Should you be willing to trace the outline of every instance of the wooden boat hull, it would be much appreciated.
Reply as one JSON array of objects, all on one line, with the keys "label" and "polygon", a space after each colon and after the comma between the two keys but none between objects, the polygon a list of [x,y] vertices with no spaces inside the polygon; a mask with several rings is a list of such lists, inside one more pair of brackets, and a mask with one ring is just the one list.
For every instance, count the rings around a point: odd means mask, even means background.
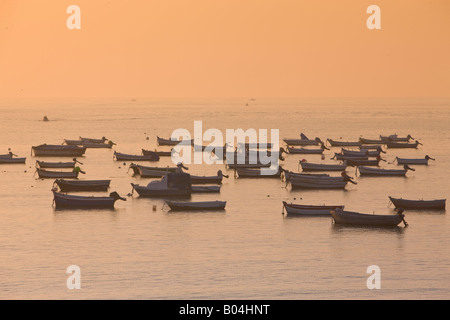
[{"label": "wooden boat hull", "polygon": [[379,139],[370,139],[360,138],[360,142],[363,144],[369,144],[369,145],[371,144],[376,145],[376,144],[380,145],[385,144],[385,140]]},{"label": "wooden boat hull", "polygon": [[206,186],[197,186],[197,185],[191,187],[191,192],[194,193],[220,193],[220,191],[221,187],[219,186],[212,185]]},{"label": "wooden boat hull", "polygon": [[39,146],[32,146],[32,150],[35,156],[48,157],[79,157],[83,156],[86,151],[85,147],[74,146],[52,145],[41,145]]},{"label": "wooden boat hull", "polygon": [[156,155],[160,157],[165,156],[171,156],[172,152],[170,151],[154,151],[142,149],[142,155],[147,156],[152,156]]},{"label": "wooden boat hull", "polygon": [[138,193],[140,197],[190,197],[191,195],[191,189],[152,189],[147,187],[131,184],[133,186],[133,190],[134,190]]},{"label": "wooden boat hull", "polygon": [[56,208],[79,208],[86,209],[109,208],[114,208],[114,205],[117,199],[110,197],[92,197],[80,196],[66,195],[54,192],[54,202]]},{"label": "wooden boat hull", "polygon": [[286,208],[287,215],[310,216],[331,216],[331,211],[334,210],[341,208],[339,209],[344,209],[344,206],[322,206],[308,205],[304,205],[288,204],[287,202],[283,201],[283,206],[285,210]]},{"label": "wooden boat hull", "polygon": [[160,170],[147,168],[139,166],[138,167],[139,175],[143,178],[160,178],[167,174],[168,172],[172,172],[168,170],[164,170],[162,167]]},{"label": "wooden boat hull", "polygon": [[344,189],[348,182],[344,181],[333,181],[326,183],[322,181],[307,181],[300,179],[292,179],[288,182],[290,182],[292,188],[295,189],[322,189],[326,190],[333,189]]},{"label": "wooden boat hull", "polygon": [[347,160],[368,160],[368,156],[366,155],[362,156],[350,155],[344,155],[339,153],[335,153],[335,159],[338,160],[344,161]]},{"label": "wooden boat hull", "polygon": [[445,210],[446,204],[446,199],[432,200],[410,200],[398,198],[389,197],[389,198],[396,208],[410,209],[415,210]]},{"label": "wooden boat hull", "polygon": [[338,141],[330,139],[327,139],[331,146],[335,147],[352,146],[356,146],[358,147],[362,145],[361,142],[352,142]]},{"label": "wooden boat hull", "polygon": [[418,144],[416,143],[411,143],[393,142],[387,142],[386,144],[387,148],[418,148]]},{"label": "wooden boat hull", "polygon": [[407,170],[386,169],[382,169],[365,167],[357,167],[359,172],[361,176],[381,176],[379,177],[388,176],[406,176]]},{"label": "wooden boat hull", "polygon": [[67,145],[77,146],[81,146],[83,143],[83,141],[81,140],[74,140],[64,139],[64,143]]},{"label": "wooden boat hull", "polygon": [[224,210],[226,205],[226,201],[216,201],[194,202],[188,202],[172,201],[166,200],[166,202],[170,208],[170,209],[174,211],[203,210]]},{"label": "wooden boat hull", "polygon": [[380,156],[381,151],[379,150],[374,150],[376,151],[370,150],[354,151],[352,150],[342,149],[342,154],[345,156],[365,157],[376,157]]},{"label": "wooden boat hull", "polygon": [[380,160],[356,160],[348,159],[350,160],[346,160],[347,165],[352,166],[379,166],[379,164]]},{"label": "wooden boat hull", "polygon": [[345,171],[347,167],[347,165],[346,164],[342,165],[324,164],[317,164],[305,162],[300,162],[303,171],[309,172],[316,171]]},{"label": "wooden boat hull", "polygon": [[74,168],[76,163],[77,162],[46,162],[37,160],[36,163],[40,168]]},{"label": "wooden boat hull", "polygon": [[107,149],[111,149],[113,145],[112,144],[104,143],[99,143],[83,142],[82,146],[88,148],[98,148]]},{"label": "wooden boat hull", "polygon": [[157,136],[157,141],[158,145],[163,146],[175,146],[180,144],[181,143],[183,145],[191,145],[193,142],[193,140],[177,140],[165,139],[158,137]]},{"label": "wooden boat hull", "polygon": [[262,170],[260,169],[259,169],[240,168],[236,169],[239,178],[280,178],[282,172],[279,168],[277,172],[270,174],[262,174]]},{"label": "wooden boat hull", "polygon": [[12,158],[3,157],[5,158],[0,157],[0,164],[25,164],[26,162],[26,158],[16,158],[10,157]]},{"label": "wooden boat hull", "polygon": [[109,189],[111,180],[93,180],[71,181],[67,181],[63,179],[58,179],[53,183],[57,184],[61,192],[66,192],[89,191],[106,191]]},{"label": "wooden boat hull", "polygon": [[288,147],[287,150],[289,154],[322,154],[324,150],[322,149],[316,149],[298,148],[294,148]]},{"label": "wooden boat hull", "polygon": [[195,176],[191,175],[191,183],[194,184],[221,184],[222,182],[223,176]]},{"label": "wooden boat hull", "polygon": [[40,169],[38,168],[37,170],[39,178],[44,179],[60,179],[58,178],[65,179],[77,179],[79,174],[78,172],[65,172],[49,171],[44,169]]},{"label": "wooden boat hull", "polygon": [[159,156],[155,155],[150,156],[138,155],[132,155],[115,152],[114,155],[117,161],[159,161]]},{"label": "wooden boat hull", "polygon": [[228,168],[233,169],[253,169],[264,168],[268,168],[272,165],[270,163],[266,164],[258,163],[253,164],[251,163],[240,164],[236,163],[227,163]]},{"label": "wooden boat hull", "polygon": [[319,142],[315,140],[299,139],[283,139],[286,145],[291,146],[315,146],[319,145]]},{"label": "wooden boat hull", "polygon": [[398,164],[401,165],[428,165],[428,159],[424,158],[425,159],[413,159],[399,158],[397,157],[396,159]]},{"label": "wooden boat hull", "polygon": [[338,209],[331,211],[332,218],[336,224],[352,225],[357,226],[383,227],[395,227],[399,225],[404,219],[404,215],[398,215],[400,214],[392,215],[378,215],[364,214],[355,212],[351,212]]}]

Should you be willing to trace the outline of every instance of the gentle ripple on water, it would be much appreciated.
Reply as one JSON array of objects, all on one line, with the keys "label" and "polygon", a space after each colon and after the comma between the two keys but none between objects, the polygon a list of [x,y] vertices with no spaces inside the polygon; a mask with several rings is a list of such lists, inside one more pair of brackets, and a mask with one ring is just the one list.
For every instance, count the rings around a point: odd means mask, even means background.
[{"label": "gentle ripple on water", "polygon": [[[0,220],[0,298],[37,299],[41,298],[84,299],[338,299],[449,299],[449,226],[445,212],[406,212],[409,228],[385,229],[354,228],[334,226],[330,218],[294,218],[281,215],[283,200],[308,204],[345,204],[347,209],[361,212],[392,213],[392,207],[388,207],[388,195],[416,198],[448,198],[450,164],[448,127],[450,110],[448,102],[431,104],[393,101],[343,101],[257,100],[246,107],[242,101],[153,101],[77,101],[3,102],[0,106],[0,153],[6,153],[10,146],[16,154],[27,157],[27,165],[1,165],[0,170],[0,193],[2,197]],[[75,139],[80,136],[107,137],[116,143],[115,149],[120,152],[139,154],[142,148],[155,149],[156,134],[167,138],[176,127],[192,130],[194,120],[202,120],[204,128],[280,129],[280,137],[297,137],[301,131],[312,137],[354,140],[361,136],[375,138],[382,134],[412,134],[425,144],[417,150],[389,150],[386,159],[391,163],[396,156],[423,157],[426,153],[438,160],[425,167],[419,167],[406,178],[356,178],[357,186],[350,185],[347,191],[291,191],[283,181],[271,179],[234,179],[230,170],[230,178],[225,180],[220,195],[193,195],[192,200],[228,200],[225,212],[174,213],[161,210],[164,200],[127,197],[127,202],[116,202],[116,210],[53,210],[51,190],[53,181],[37,180],[34,171],[35,158],[30,156],[30,146],[45,143],[61,144],[64,138]],[[112,179],[111,189],[124,196],[131,192],[130,181],[145,184],[150,180],[131,177],[127,164],[112,161],[112,150],[88,150],[82,161],[86,179]],[[66,268],[73,264],[80,266],[82,275],[82,290],[68,290]],[[371,265],[380,265],[382,278],[382,290],[368,290],[366,268]],[[285,168],[297,171],[299,158],[307,158],[310,162],[321,161],[319,156],[288,155],[284,164]],[[223,165],[204,166],[191,165],[189,172],[209,175],[225,169]],[[326,162],[332,163],[332,153],[338,148],[327,152]],[[158,165],[170,165],[169,159],[162,159]],[[40,121],[45,114],[51,122]]]}]

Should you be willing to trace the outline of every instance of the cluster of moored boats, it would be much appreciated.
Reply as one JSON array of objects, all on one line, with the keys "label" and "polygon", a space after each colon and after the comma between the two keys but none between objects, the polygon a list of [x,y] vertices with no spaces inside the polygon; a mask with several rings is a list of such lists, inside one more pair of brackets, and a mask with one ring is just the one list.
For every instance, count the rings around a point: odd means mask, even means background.
[{"label": "cluster of moored boats", "polygon": [[[396,135],[382,136],[378,139],[368,139],[360,138],[357,142],[327,139],[325,144],[320,138],[309,139],[302,133],[299,139],[283,139],[286,145],[277,151],[273,150],[273,144],[249,143],[238,145],[238,148],[230,150],[227,145],[214,147],[195,145],[193,140],[174,140],[157,137],[158,146],[190,145],[197,151],[211,151],[213,155],[224,158],[228,169],[234,170],[235,178],[282,178],[294,189],[345,189],[349,183],[355,185],[356,181],[346,173],[347,167],[356,167],[360,176],[405,177],[408,171],[415,171],[409,166],[420,165],[428,165],[429,160],[435,160],[427,155],[422,158],[395,158],[398,168],[379,168],[380,162],[387,162],[381,156],[386,153],[386,149],[399,148],[416,148],[421,144],[418,140],[411,144],[412,136],[400,137]],[[83,165],[78,159],[83,156],[87,148],[111,148],[116,144],[104,137],[100,139],[84,138],[80,137],[77,141],[65,139],[63,145],[50,145],[44,144],[32,147],[32,154],[36,157],[72,157],[72,161],[62,162],[53,162],[36,160],[36,171],[40,179],[55,179],[53,192],[55,207],[60,208],[113,208],[116,200],[127,200],[114,192],[106,197],[72,195],[68,193],[81,191],[85,192],[108,191],[111,180],[78,180],[79,175],[84,173],[78,165]],[[154,151],[142,149],[142,154],[136,155],[114,152],[115,161],[130,161],[129,169],[136,176],[147,178],[159,178],[144,186],[132,183],[132,196],[135,191],[141,197],[174,198],[190,197],[194,193],[219,193],[223,179],[229,177],[220,170],[213,176],[197,176],[186,173],[187,167],[180,163],[171,167],[145,166],[136,163],[149,161],[155,162],[164,156],[171,156],[173,151]],[[283,202],[283,209],[288,215],[323,216],[331,216],[336,223],[384,226],[395,226],[403,221],[406,225],[403,212],[410,209],[439,210],[445,209],[445,199],[433,200],[409,200],[390,197],[391,201],[398,210],[398,214],[383,215],[367,214],[345,211],[343,205],[328,206],[295,204]],[[295,172],[284,169],[282,165],[278,165],[273,170],[273,164],[262,161],[259,154],[253,150],[265,149],[268,155],[275,153],[280,161],[284,161],[283,154],[292,155],[322,154],[322,160],[326,159],[323,151],[338,147],[340,152],[335,152],[332,159],[336,163],[312,163],[304,159],[298,161],[303,171]],[[173,210],[224,210],[227,201],[205,201],[199,202],[166,200],[166,204]],[[25,163],[27,158],[20,158],[9,150],[8,154],[0,155],[0,163]],[[334,171],[340,175],[331,176]]]}]

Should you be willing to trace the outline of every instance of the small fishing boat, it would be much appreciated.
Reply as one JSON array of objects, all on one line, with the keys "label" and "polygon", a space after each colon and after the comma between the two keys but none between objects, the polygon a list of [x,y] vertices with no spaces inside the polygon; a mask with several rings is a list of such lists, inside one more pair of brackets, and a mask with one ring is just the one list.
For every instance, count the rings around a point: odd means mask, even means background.
[{"label": "small fishing boat", "polygon": [[176,197],[189,197],[191,193],[192,186],[190,180],[190,175],[186,173],[174,172],[176,173],[169,173],[162,177],[162,179],[158,181],[154,181],[150,182],[147,186],[141,186],[131,183],[132,187],[132,192],[136,191],[141,197],[167,197],[171,196]]},{"label": "small fishing boat", "polygon": [[413,140],[413,137],[410,135],[409,135],[405,137],[400,137],[396,134],[392,134],[394,135],[385,136],[381,136],[380,134],[380,139],[386,142],[408,142],[411,140]]},{"label": "small fishing boat", "polygon": [[135,175],[141,175],[141,177],[154,178],[152,177],[160,178],[162,177],[169,172],[175,172],[177,171],[177,167],[153,167],[143,166],[132,163],[128,166],[132,169]]},{"label": "small fishing boat", "polygon": [[133,155],[121,153],[114,151],[114,157],[115,157],[117,161],[159,161],[159,156],[155,155],[151,155],[147,156],[143,155]]},{"label": "small fishing boat", "polygon": [[341,151],[342,155],[346,156],[365,157],[379,157],[381,152],[380,150],[360,150],[360,151],[344,149],[344,147]]},{"label": "small fishing boat", "polygon": [[79,208],[86,209],[109,208],[114,208],[114,203],[118,200],[126,201],[126,199],[119,196],[117,192],[113,192],[107,197],[80,196],[62,194],[57,192],[53,189],[54,199],[54,203],[56,208]]},{"label": "small fishing boat", "polygon": [[287,139],[283,139],[284,143],[289,146],[315,146],[319,145],[321,141],[320,140],[319,138],[314,139],[316,140],[304,139],[289,139],[285,138]]},{"label": "small fishing boat", "polygon": [[345,171],[347,167],[347,164],[338,165],[334,164],[320,164],[310,163],[303,161],[299,162],[301,166],[303,171]]},{"label": "small fishing boat", "polygon": [[193,185],[191,188],[192,193],[220,193],[221,186],[213,185]]},{"label": "small fishing boat", "polygon": [[69,181],[62,179],[56,179],[54,183],[58,186],[61,192],[87,191],[106,191],[109,189],[111,180],[87,180],[73,181]]},{"label": "small fishing boat", "polygon": [[42,168],[74,168],[77,162],[78,163],[82,164],[75,159],[72,160],[74,161],[68,162],[49,162],[36,160],[36,166]]},{"label": "small fishing boat", "polygon": [[386,141],[382,139],[372,139],[360,138],[359,141],[360,142],[363,144],[367,144],[380,145],[385,144]]},{"label": "small fishing boat", "polygon": [[328,177],[331,175],[327,174],[321,174],[303,173],[295,173],[288,170],[284,170],[283,168],[283,173],[286,179],[286,181],[290,181],[288,180],[298,177]]},{"label": "small fishing boat", "polygon": [[346,160],[368,160],[369,157],[366,155],[361,156],[355,155],[344,155],[340,153],[335,153],[334,159],[339,160],[345,161]]},{"label": "small fishing boat", "polygon": [[223,179],[224,175],[208,176],[197,176],[191,175],[191,183],[194,184],[221,184]]},{"label": "small fishing boat", "polygon": [[11,153],[7,154],[0,155],[0,158],[12,158],[13,156],[13,154]]},{"label": "small fishing boat", "polygon": [[379,161],[380,163],[381,159],[367,160],[351,159],[349,159],[345,161],[348,166],[354,166],[352,167],[363,166],[379,166]]},{"label": "small fishing boat", "polygon": [[446,199],[430,200],[408,200],[406,199],[389,197],[390,201],[393,203],[396,208],[410,209],[415,210],[445,210],[446,204]]},{"label": "small fishing boat", "polygon": [[79,137],[79,139],[85,143],[92,143],[101,144],[105,143],[108,139],[105,137],[100,138],[102,139],[89,138],[83,137]]},{"label": "small fishing boat", "polygon": [[272,170],[268,168],[267,169],[263,169],[259,168],[260,169],[242,168],[237,168],[236,171],[240,179],[241,178],[280,178],[282,172],[282,168],[280,167],[279,166],[277,170]]},{"label": "small fishing boat", "polygon": [[383,149],[381,145],[362,145],[359,147],[360,151],[372,150],[379,151],[381,153],[386,153]]},{"label": "small fishing boat", "polygon": [[54,171],[50,171],[45,169],[37,168],[36,170],[38,174],[39,178],[44,179],[60,179],[58,178],[65,179],[77,179],[79,174],[79,172],[78,171],[72,172],[74,171],[66,172]]},{"label": "small fishing boat", "polygon": [[399,210],[398,214],[392,215],[384,215],[366,214],[355,212],[345,211],[341,209],[337,209],[332,211],[331,212],[332,218],[336,224],[340,224],[360,226],[387,227],[395,227],[403,221],[406,227],[408,225],[404,219],[403,210]]},{"label": "small fishing boat", "polygon": [[269,149],[273,148],[274,143],[263,143],[256,142],[252,143],[237,143],[238,150],[239,149],[247,150],[250,149]]},{"label": "small fishing boat", "polygon": [[283,201],[283,214],[285,208],[287,215],[311,216],[331,216],[331,211],[338,209],[344,209],[343,205],[336,206],[314,205],[309,205],[289,204],[285,201]]},{"label": "small fishing boat", "polygon": [[111,141],[108,142],[110,143],[97,143],[93,142],[83,141],[82,144],[83,147],[90,148],[96,148],[96,149],[100,148],[107,149],[111,149],[113,145],[115,145],[116,144]]},{"label": "small fishing boat", "polygon": [[344,189],[347,184],[347,181],[334,181],[316,180],[294,179],[289,180],[289,181],[293,190],[294,189]]},{"label": "small fishing boat", "polygon": [[379,177],[388,176],[406,176],[406,174],[408,170],[415,171],[414,169],[410,168],[406,165],[405,164],[404,169],[388,169],[374,168],[363,166],[361,166],[357,167],[358,171],[359,171],[361,176],[381,176]]},{"label": "small fishing boat", "polygon": [[165,200],[166,204],[170,207],[171,210],[176,211],[200,210],[224,210],[226,205],[226,201],[211,201],[195,202],[191,202],[173,201]]},{"label": "small fishing boat", "polygon": [[157,141],[158,145],[162,146],[164,145],[169,146],[173,146],[177,145],[181,143],[183,145],[189,145],[193,144],[194,139],[189,140],[185,140],[167,139],[161,138],[157,136]]},{"label": "small fishing boat", "polygon": [[32,152],[35,156],[52,157],[79,157],[83,156],[86,151],[86,147],[75,146],[71,145],[50,145],[45,144],[37,146],[32,146]]},{"label": "small fishing boat", "polygon": [[82,140],[76,140],[64,139],[64,140],[63,144],[64,142],[67,145],[80,146],[84,143],[83,142]]},{"label": "small fishing boat", "polygon": [[428,165],[428,161],[431,160],[435,160],[427,155],[425,158],[421,159],[414,159],[400,158],[396,157],[395,159],[399,165]]},{"label": "small fishing boat", "polygon": [[419,145],[423,145],[418,141],[413,142],[415,143],[397,142],[387,142],[386,144],[387,148],[417,148],[418,146]]},{"label": "small fishing boat", "polygon": [[287,150],[289,154],[322,154],[324,151],[324,149],[320,148],[321,149],[317,149],[301,148],[287,147]]},{"label": "small fishing boat", "polygon": [[329,139],[327,139],[331,146],[335,147],[350,146],[356,146],[358,147],[362,145],[361,142],[352,142],[340,141]]},{"label": "small fishing boat", "polygon": [[21,158],[7,157],[0,157],[0,164],[24,164],[26,162],[26,158],[25,157]]},{"label": "small fishing boat", "polygon": [[160,157],[166,156],[170,156],[172,155],[172,151],[154,151],[142,149],[142,155],[147,156],[152,155],[152,156],[156,155]]},{"label": "small fishing boat", "polygon": [[241,163],[243,164],[237,163],[228,163],[227,161],[227,167],[230,169],[252,169],[269,168],[271,165],[271,163],[264,164],[260,163]]}]

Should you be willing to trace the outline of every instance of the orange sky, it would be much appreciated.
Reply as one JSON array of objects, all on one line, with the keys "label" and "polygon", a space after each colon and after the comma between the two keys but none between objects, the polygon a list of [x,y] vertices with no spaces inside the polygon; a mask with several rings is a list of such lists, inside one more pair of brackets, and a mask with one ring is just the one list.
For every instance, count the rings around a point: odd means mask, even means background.
[{"label": "orange sky", "polygon": [[[450,97],[450,1],[446,0],[158,0],[0,0],[0,97],[314,97]],[[366,8],[373,4],[381,6],[382,30],[368,30],[366,26]],[[71,3],[81,7],[81,30],[68,30],[66,26],[67,8]]]}]

